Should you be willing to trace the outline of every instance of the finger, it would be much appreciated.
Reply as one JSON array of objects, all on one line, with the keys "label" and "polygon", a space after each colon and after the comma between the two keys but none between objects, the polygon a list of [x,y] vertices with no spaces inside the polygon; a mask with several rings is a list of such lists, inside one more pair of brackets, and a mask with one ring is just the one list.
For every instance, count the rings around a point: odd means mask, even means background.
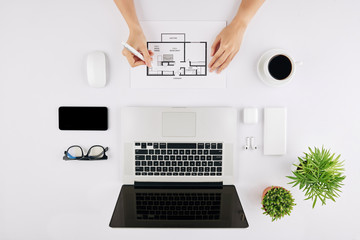
[{"label": "finger", "polygon": [[213,57],[210,62],[208,66],[208,67],[212,68],[213,65],[224,52],[225,51],[220,45],[220,48],[218,49]]},{"label": "finger", "polygon": [[154,55],[154,51],[153,53],[150,49],[149,52],[149,53],[151,57]]},{"label": "finger", "polygon": [[233,59],[235,55],[230,55],[225,61],[218,69],[217,72],[218,74],[222,72],[225,68],[226,69]]},{"label": "finger", "polygon": [[229,54],[226,50],[216,61],[212,66],[210,70],[211,72],[215,70],[225,62],[225,60],[229,57],[230,53]]},{"label": "finger", "polygon": [[220,43],[220,38],[221,37],[217,36],[213,43],[211,47],[211,55],[212,57],[215,53]]},{"label": "finger", "polygon": [[151,62],[152,60],[147,48],[144,48],[140,49],[142,54],[144,57],[145,62],[148,67],[151,67]]}]

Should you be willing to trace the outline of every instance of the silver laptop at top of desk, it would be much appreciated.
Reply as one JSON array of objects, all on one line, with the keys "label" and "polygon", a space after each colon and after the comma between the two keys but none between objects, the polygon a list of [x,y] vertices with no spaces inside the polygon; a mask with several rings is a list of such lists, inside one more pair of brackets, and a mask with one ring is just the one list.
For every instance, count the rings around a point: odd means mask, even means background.
[{"label": "silver laptop at top of desk", "polygon": [[237,112],[234,108],[218,107],[199,107],[193,108],[173,107],[127,107],[121,112],[122,140],[124,145],[123,174],[124,183],[132,184],[137,181],[142,182],[222,182],[227,185],[233,182],[234,147],[236,142],[237,124]]}]

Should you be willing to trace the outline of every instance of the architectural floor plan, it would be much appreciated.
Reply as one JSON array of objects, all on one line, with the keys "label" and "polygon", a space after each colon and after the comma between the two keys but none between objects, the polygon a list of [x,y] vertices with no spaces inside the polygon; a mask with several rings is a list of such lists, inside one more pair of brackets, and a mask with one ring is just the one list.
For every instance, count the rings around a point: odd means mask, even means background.
[{"label": "architectural floor plan", "polygon": [[185,33],[161,33],[161,41],[155,42],[148,42],[147,45],[148,49],[154,53],[152,67],[147,69],[147,76],[207,76],[207,41],[200,42],[186,41],[186,37]]},{"label": "architectural floor plan", "polygon": [[226,21],[140,21],[141,25],[147,40],[147,48],[155,54],[152,57],[151,67],[141,66],[130,68],[130,83],[132,88],[178,88],[182,89],[197,88],[226,88],[226,70],[220,74],[208,71],[208,65],[211,58],[210,53],[210,47],[214,41],[217,35],[226,25]]}]

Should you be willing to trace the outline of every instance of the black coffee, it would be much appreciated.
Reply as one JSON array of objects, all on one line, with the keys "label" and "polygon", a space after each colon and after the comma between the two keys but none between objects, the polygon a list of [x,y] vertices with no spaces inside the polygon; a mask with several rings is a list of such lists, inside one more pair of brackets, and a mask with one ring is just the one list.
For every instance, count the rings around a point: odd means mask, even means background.
[{"label": "black coffee", "polygon": [[289,58],[283,55],[277,55],[270,59],[268,66],[269,74],[270,72],[271,76],[278,80],[283,80],[287,78],[290,74],[292,70],[292,64]]}]

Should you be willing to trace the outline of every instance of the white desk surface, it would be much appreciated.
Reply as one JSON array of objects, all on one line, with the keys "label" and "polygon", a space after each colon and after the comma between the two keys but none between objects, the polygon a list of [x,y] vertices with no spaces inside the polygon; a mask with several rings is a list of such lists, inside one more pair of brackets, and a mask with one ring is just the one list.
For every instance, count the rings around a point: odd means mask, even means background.
[{"label": "white desk surface", "polygon": [[[111,0],[15,1],[0,0],[0,143],[2,154],[0,165],[0,239],[8,240],[27,239],[45,240],[82,239],[182,239],[186,238],[221,239],[360,239],[360,229],[358,225],[360,186],[360,161],[358,151],[360,131],[360,80],[359,76],[360,60],[360,2],[355,0],[337,1],[302,1],[272,0],[265,3],[249,26],[240,51],[228,69],[228,88],[220,90],[142,90],[129,88],[129,70],[120,42],[127,39],[128,31],[123,19]],[[262,139],[262,109],[266,106],[286,106],[288,110],[288,153],[281,157],[262,156],[261,151],[238,151],[239,177],[236,185],[250,225],[249,229],[113,229],[108,226],[121,185],[121,165],[119,108],[130,105],[165,106],[233,106],[240,110],[244,107],[253,106],[261,109],[260,123],[254,126],[239,123],[239,148],[243,145],[245,136],[255,136],[259,143]],[[338,200],[312,209],[310,201],[304,201],[303,193],[287,185],[291,163],[310,146],[323,146],[330,148],[345,159],[346,177],[343,192]],[[201,0],[193,1],[143,0],[136,2],[139,18],[145,20],[231,20],[239,4],[238,0]],[[293,82],[286,87],[276,88],[267,87],[257,77],[255,67],[260,54],[271,48],[283,48],[289,50],[296,59],[304,62],[297,72]],[[103,105],[109,107],[109,130],[105,132],[64,132],[58,130],[57,112],[60,105]],[[282,185],[292,190],[297,204],[290,216],[276,222],[263,215],[260,204],[262,190],[269,185]],[[109,58],[109,82],[105,89],[93,89],[87,85],[85,71],[85,55],[92,50],[104,50]],[[63,151],[73,143],[88,147],[94,144],[109,146],[109,160],[101,162],[66,162],[62,160]]]}]

